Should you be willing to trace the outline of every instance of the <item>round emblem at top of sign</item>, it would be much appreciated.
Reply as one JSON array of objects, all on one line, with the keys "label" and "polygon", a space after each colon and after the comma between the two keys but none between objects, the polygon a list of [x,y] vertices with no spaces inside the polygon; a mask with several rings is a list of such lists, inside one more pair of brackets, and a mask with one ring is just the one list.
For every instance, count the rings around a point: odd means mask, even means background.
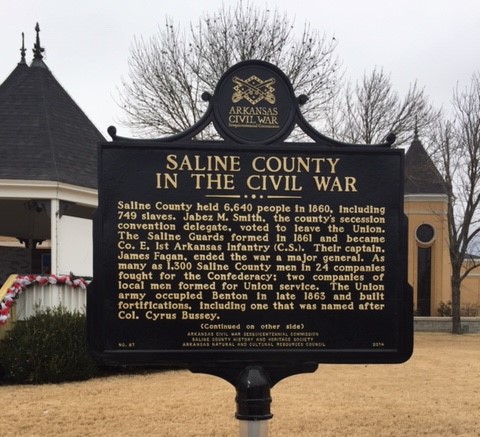
[{"label": "round emblem at top of sign", "polygon": [[214,119],[215,126],[224,139],[230,139],[240,143],[251,143],[266,144],[285,139],[290,133],[294,126],[294,118],[297,105],[292,85],[287,77],[278,67],[263,61],[245,61],[237,64],[226,71],[219,81],[215,90],[213,103]]}]

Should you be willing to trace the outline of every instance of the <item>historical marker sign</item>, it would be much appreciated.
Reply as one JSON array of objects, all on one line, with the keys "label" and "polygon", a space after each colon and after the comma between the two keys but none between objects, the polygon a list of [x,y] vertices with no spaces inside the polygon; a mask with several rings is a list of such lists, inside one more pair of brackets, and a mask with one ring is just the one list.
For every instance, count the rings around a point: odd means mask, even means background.
[{"label": "historical marker sign", "polygon": [[256,360],[284,359],[330,361],[357,360],[352,353],[359,352],[362,360],[402,359],[407,352],[404,342],[406,293],[405,288],[405,259],[402,175],[403,157],[400,150],[329,150],[323,153],[308,145],[275,148],[241,147],[173,147],[169,144],[151,145],[106,144],[101,148],[100,165],[101,170],[95,265],[95,304],[99,320],[99,352],[112,358],[122,351],[134,361],[143,360],[146,353],[153,361],[231,360],[237,358]]},{"label": "historical marker sign", "polygon": [[[123,140],[102,144],[99,150],[99,206],[95,222],[94,281],[88,296],[89,339],[91,351],[98,359],[108,363],[169,364],[229,363],[396,362],[408,360],[412,349],[412,301],[406,278],[406,221],[403,210],[403,151],[382,147],[320,147],[314,143],[251,144],[255,138],[283,137],[291,131],[292,118],[289,85],[276,69],[266,72],[264,62],[258,72],[251,66],[227,72],[217,88],[227,88],[227,98],[217,91],[213,101],[214,120],[219,131],[225,132],[226,142],[152,141]],[[249,109],[235,109],[240,102],[273,114],[255,126],[247,125],[255,119],[247,118],[241,127],[238,116],[253,117]],[[286,97],[279,101],[275,91],[283,88]],[[286,98],[290,100],[286,108],[280,108]]]}]

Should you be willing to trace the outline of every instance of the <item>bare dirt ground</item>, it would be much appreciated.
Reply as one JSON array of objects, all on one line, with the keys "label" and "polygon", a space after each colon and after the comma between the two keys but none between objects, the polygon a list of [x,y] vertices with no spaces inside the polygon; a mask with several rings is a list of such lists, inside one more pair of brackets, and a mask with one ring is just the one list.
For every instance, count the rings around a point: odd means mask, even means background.
[{"label": "bare dirt ground", "polygon": [[[270,437],[383,436],[480,436],[480,335],[453,336],[448,334],[422,334],[416,334],[414,355],[407,363],[399,365],[321,365],[316,373],[297,375],[283,380],[272,389],[272,411],[275,417],[268,422]],[[239,436],[239,423],[235,418],[235,388],[223,380],[209,375],[193,374],[187,371],[169,371],[135,376],[127,375],[97,379],[86,382],[36,386],[0,386],[0,394],[3,406],[0,424],[0,435],[4,437],[15,436],[144,436],[178,437],[191,436]]]}]

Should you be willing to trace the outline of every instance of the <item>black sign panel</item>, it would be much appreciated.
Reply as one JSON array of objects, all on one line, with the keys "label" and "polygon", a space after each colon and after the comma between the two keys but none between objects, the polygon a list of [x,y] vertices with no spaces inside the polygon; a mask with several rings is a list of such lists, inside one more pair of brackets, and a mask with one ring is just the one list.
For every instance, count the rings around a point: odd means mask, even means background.
[{"label": "black sign panel", "polygon": [[412,348],[411,295],[406,278],[406,223],[403,211],[403,151],[382,148],[354,147],[320,149],[313,144],[299,144],[272,146],[225,146],[135,142],[101,144],[99,156],[99,205],[95,222],[94,281],[88,295],[89,340],[92,353],[102,362],[152,364],[219,362],[402,362],[409,358]]}]

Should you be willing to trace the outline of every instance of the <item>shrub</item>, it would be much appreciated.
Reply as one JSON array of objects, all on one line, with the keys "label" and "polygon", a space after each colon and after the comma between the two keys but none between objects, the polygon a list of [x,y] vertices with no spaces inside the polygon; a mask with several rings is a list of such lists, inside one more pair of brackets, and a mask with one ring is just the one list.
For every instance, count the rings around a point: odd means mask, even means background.
[{"label": "shrub", "polygon": [[439,306],[438,311],[438,315],[442,317],[451,317],[452,315],[452,303],[449,301],[446,303],[442,301]]},{"label": "shrub", "polygon": [[86,346],[86,315],[77,312],[71,313],[64,308],[59,307],[42,311],[36,310],[34,315],[23,321],[17,321],[14,326],[7,334],[6,338],[0,341],[0,364],[4,380],[11,383],[55,383],[68,381],[88,379],[96,375],[98,371],[97,367],[93,360],[89,357]]},{"label": "shrub", "polygon": [[467,304],[461,307],[461,316],[466,317],[478,317],[480,314],[480,305],[476,304]]},{"label": "shrub", "polygon": [[[460,317],[478,317],[480,314],[480,305],[476,304],[466,304],[461,307],[460,312]],[[439,306],[438,311],[439,316],[446,317],[452,317],[452,305],[451,301],[446,302],[448,303],[440,302]]]}]

